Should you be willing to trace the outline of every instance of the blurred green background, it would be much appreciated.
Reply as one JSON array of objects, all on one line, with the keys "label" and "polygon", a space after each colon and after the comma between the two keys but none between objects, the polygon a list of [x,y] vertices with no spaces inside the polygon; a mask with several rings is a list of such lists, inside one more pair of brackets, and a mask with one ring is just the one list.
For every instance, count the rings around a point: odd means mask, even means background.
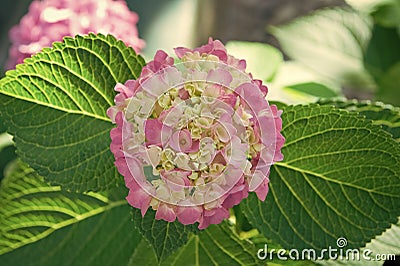
[{"label": "blurred green background", "polygon": [[[344,1],[338,0],[309,0],[305,1],[289,0],[217,0],[149,0],[145,1],[139,0],[126,0],[130,9],[138,13],[140,17],[138,25],[140,36],[146,40],[147,45],[144,54],[147,58],[151,57],[157,49],[163,49],[170,50],[174,47],[181,45],[188,46],[195,46],[207,42],[209,35],[219,39],[224,42],[231,40],[259,41],[278,45],[277,41],[266,30],[266,25],[278,25],[289,21],[296,17],[303,15],[313,10],[323,7],[339,5],[345,5]],[[9,47],[8,34],[9,29],[18,22],[21,17],[27,12],[31,0],[3,0],[0,15],[0,63],[4,64]]]}]

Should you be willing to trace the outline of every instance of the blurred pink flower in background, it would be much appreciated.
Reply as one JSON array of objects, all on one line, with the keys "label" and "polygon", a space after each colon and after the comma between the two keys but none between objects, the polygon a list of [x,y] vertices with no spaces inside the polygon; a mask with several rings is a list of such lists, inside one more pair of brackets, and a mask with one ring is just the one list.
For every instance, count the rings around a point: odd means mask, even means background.
[{"label": "blurred pink flower in background", "polygon": [[62,40],[64,36],[74,36],[78,34],[86,34],[90,32],[106,34],[110,34],[119,39],[121,39],[138,53],[144,46],[144,41],[139,39],[136,24],[138,21],[138,15],[134,12],[130,11],[125,1],[103,0],[51,0],[37,1],[31,3],[28,13],[21,19],[20,24],[13,27],[10,31],[9,35],[12,45],[10,49],[9,56],[6,66],[7,69],[14,68],[16,64],[22,63],[24,59],[38,52],[45,47],[50,47],[53,42]]}]

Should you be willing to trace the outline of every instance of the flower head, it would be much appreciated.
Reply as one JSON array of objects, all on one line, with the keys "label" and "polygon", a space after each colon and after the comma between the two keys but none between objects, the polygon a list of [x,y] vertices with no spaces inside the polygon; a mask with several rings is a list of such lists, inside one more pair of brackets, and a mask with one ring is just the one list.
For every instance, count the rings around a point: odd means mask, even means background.
[{"label": "flower head", "polygon": [[265,98],[268,90],[259,80],[254,80],[251,75],[245,72],[246,63],[227,54],[225,47],[221,42],[210,39],[208,44],[196,49],[178,48],[175,51],[179,59],[177,63],[163,51],[158,51],[154,59],[144,67],[139,78],[116,86],[115,90],[119,92],[115,99],[115,106],[108,109],[107,114],[117,126],[111,133],[112,142],[111,149],[115,156],[117,169],[125,178],[126,185],[130,190],[127,200],[132,206],[141,209],[143,216],[149,207],[156,210],[156,219],[162,219],[171,222],[177,220],[184,224],[192,224],[198,222],[200,230],[211,224],[216,224],[229,217],[229,209],[248,196],[248,192],[254,191],[260,199],[264,200],[268,191],[269,171],[271,164],[282,159],[281,148],[285,140],[280,133],[281,127],[280,111],[274,106],[270,106]]},{"label": "flower head", "polygon": [[138,15],[128,9],[125,1],[103,0],[82,0],[78,1],[72,0],[34,0],[29,7],[29,12],[21,19],[20,24],[13,27],[9,34],[12,45],[10,49],[7,65],[8,69],[12,68],[17,64],[22,63],[24,59],[38,52],[45,47],[50,47],[53,42],[62,40],[64,36],[74,36],[78,34],[87,34],[90,32],[96,33],[111,34],[118,38],[122,39],[126,44],[131,46],[138,52],[144,47],[144,41],[138,38],[138,34],[136,26],[138,19]]}]

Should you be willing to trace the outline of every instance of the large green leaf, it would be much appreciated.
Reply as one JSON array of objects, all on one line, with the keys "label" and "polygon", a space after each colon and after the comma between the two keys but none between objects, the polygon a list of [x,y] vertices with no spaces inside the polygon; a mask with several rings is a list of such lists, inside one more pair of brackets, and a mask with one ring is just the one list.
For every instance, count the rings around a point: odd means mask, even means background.
[{"label": "large green leaf", "polygon": [[[373,124],[382,126],[384,130],[390,133],[398,143],[400,140],[400,109],[387,104],[384,104],[380,102],[362,101],[352,100],[348,101],[338,100],[333,101],[331,100],[325,100],[320,102],[321,104],[337,106],[336,107],[359,113],[372,121]],[[400,241],[400,221],[396,224],[393,224],[392,227],[366,245],[360,252],[364,252],[364,250],[368,249],[372,251],[371,258],[373,258],[378,254],[399,254],[400,246],[399,239]],[[359,261],[337,260],[324,262],[325,265],[336,265],[339,263],[345,265],[365,265],[366,262],[370,265],[382,265],[382,261],[374,261],[362,259]]]},{"label": "large green leaf", "polygon": [[271,31],[280,43],[284,51],[288,56],[330,80],[338,83],[342,85],[370,88],[374,85],[372,79],[364,68],[363,63],[363,53],[366,48],[371,35],[371,23],[367,18],[349,9],[343,9],[337,8],[316,11],[310,15],[299,18],[288,24],[272,28]]},{"label": "large green leaf", "polygon": [[348,242],[347,248],[359,248],[381,233],[397,221],[400,211],[400,147],[387,132],[355,113],[337,109],[331,106],[307,105],[309,106],[289,106],[285,108],[282,117],[284,127],[282,132],[287,139],[282,151],[285,156],[284,161],[277,163],[271,168],[270,179],[270,192],[265,202],[260,202],[253,193],[241,206],[250,222],[267,237],[286,248],[312,248],[319,250],[336,245],[336,240],[340,237],[345,237]]},{"label": "large green leaf", "polygon": [[[170,256],[165,260],[160,261],[160,265],[184,265],[245,265],[260,265],[261,261],[257,257],[257,250],[253,244],[246,240],[241,240],[227,223],[227,221],[219,225],[212,225],[208,228],[191,237],[185,246],[181,247],[177,252]],[[143,239],[131,258],[130,265],[152,266],[157,264],[156,255],[148,242]]]},{"label": "large green leaf", "polygon": [[391,134],[394,139],[398,142],[400,142],[400,108],[379,102],[363,101],[352,100],[346,101],[338,100],[334,101],[330,100],[319,101],[322,104],[327,105],[331,105],[335,106],[339,108],[346,109],[350,111],[358,112],[362,115],[371,120],[373,124],[382,126],[383,129]]},{"label": "large green leaf", "polygon": [[161,262],[165,259],[171,254],[181,247],[186,244],[191,234],[196,233],[198,230],[195,225],[183,225],[177,221],[173,222],[169,222],[162,220],[155,220],[155,211],[149,209],[144,217],[141,216],[141,211],[135,208],[133,210],[133,219],[135,226],[148,241],[153,248],[157,257],[157,260]]},{"label": "large green leaf", "polygon": [[57,186],[51,186],[44,182],[43,178],[20,162],[16,162],[11,168],[2,183],[0,194],[0,255],[1,265],[122,265],[127,263],[134,249],[141,239],[140,234],[133,228],[129,208],[122,194],[126,194],[126,189],[119,189],[109,196],[91,192],[86,194],[81,194],[63,191]]},{"label": "large green leaf", "polygon": [[278,70],[280,66],[283,61],[283,56],[281,52],[276,48],[266,44],[254,42],[229,41],[226,46],[228,53],[234,56],[239,59],[245,59],[247,67],[246,66],[246,71],[251,73],[255,78],[260,79],[264,81],[270,81],[274,76]]},{"label": "large green leaf", "polygon": [[16,70],[7,72],[7,76],[0,81],[0,111],[4,120],[14,138],[17,148],[18,155],[41,175],[55,184],[59,184],[66,188],[77,191],[100,190],[115,186],[119,176],[113,164],[114,159],[109,149],[110,140],[109,132],[113,126],[106,114],[107,108],[112,105],[115,93],[113,89],[116,83],[136,78],[139,74],[144,63],[142,58],[135,54],[134,50],[125,46],[122,41],[118,41],[112,36],[92,35],[86,36],[77,36],[73,38],[65,38],[63,43],[54,43],[52,48],[46,48],[40,53],[25,61],[23,65],[18,65]]}]

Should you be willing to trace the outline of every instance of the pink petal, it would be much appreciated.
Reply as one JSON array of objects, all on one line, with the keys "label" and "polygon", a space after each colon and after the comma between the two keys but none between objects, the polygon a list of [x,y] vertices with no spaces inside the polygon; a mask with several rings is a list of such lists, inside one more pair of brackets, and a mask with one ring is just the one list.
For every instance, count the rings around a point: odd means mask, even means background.
[{"label": "pink petal", "polygon": [[142,216],[144,216],[150,204],[150,202],[152,198],[145,190],[139,187],[139,188],[135,190],[131,189],[130,188],[129,193],[126,198],[129,204],[132,206],[136,208],[141,209]]},{"label": "pink petal", "polygon": [[192,148],[192,139],[190,131],[186,129],[185,129],[174,132],[171,138],[169,144],[173,150],[180,152],[189,152]]},{"label": "pink petal", "polygon": [[233,207],[234,206],[239,204],[243,199],[248,197],[248,192],[247,188],[243,187],[242,190],[236,192],[229,195],[224,201],[222,206],[228,209]]},{"label": "pink petal", "polygon": [[193,51],[189,49],[184,47],[176,47],[178,48],[174,48],[175,54],[179,57],[177,58],[182,58],[186,53],[191,52]]},{"label": "pink petal", "polygon": [[255,189],[255,193],[256,193],[258,198],[262,201],[264,201],[265,200],[268,193],[268,185],[269,179],[267,178]]},{"label": "pink petal", "polygon": [[110,150],[111,148],[112,153],[115,153],[114,154],[121,150],[122,150],[122,136],[121,127],[116,127],[118,128],[113,128],[110,132],[110,134],[112,141],[110,145]]},{"label": "pink petal", "polygon": [[171,205],[164,203],[160,202],[155,217],[158,220],[164,220],[170,222],[174,222],[176,218],[176,214],[173,207]]},{"label": "pink petal", "polygon": [[189,181],[186,177],[191,174],[191,172],[178,170],[173,170],[168,172],[164,171],[161,171],[161,176],[165,181],[170,189],[174,191],[180,191],[186,186],[190,185]]},{"label": "pink petal", "polygon": [[174,60],[173,58],[168,56],[168,54],[161,50],[158,50],[155,55],[154,60],[149,62],[146,66],[145,68],[150,70],[154,73],[155,73],[161,69],[166,68],[164,67],[172,66],[174,62]]},{"label": "pink petal", "polygon": [[198,221],[200,218],[203,210],[202,207],[198,206],[179,206],[177,209],[177,217],[180,222],[185,225],[192,224]]},{"label": "pink petal", "polygon": [[221,223],[224,219],[228,219],[230,216],[229,210],[225,208],[221,207],[221,208],[216,209],[213,215],[211,216],[210,217],[210,223],[213,224],[217,224]]},{"label": "pink petal", "polygon": [[245,71],[246,67],[246,61],[242,59],[243,60],[237,59],[235,57],[228,55],[227,62],[227,64],[234,67],[243,72]]},{"label": "pink petal", "polygon": [[228,219],[230,215],[228,210],[222,207],[216,209],[211,212],[206,210],[203,213],[203,215],[200,219],[200,223],[198,227],[199,229],[203,229],[207,228],[210,224],[217,224],[221,223],[224,219]]},{"label": "pink petal", "polygon": [[181,98],[183,100],[187,100],[190,96],[187,90],[186,90],[182,88],[182,89],[179,90],[178,94],[179,98]]},{"label": "pink petal", "polygon": [[195,51],[200,53],[200,55],[207,54],[213,55],[217,56],[220,60],[226,63],[228,58],[228,57],[225,46],[218,40],[213,40],[210,36],[208,43],[208,44],[204,45],[193,50],[181,47],[175,48],[174,50],[178,58],[182,58],[185,54],[189,52],[191,53],[195,52]]},{"label": "pink petal", "polygon": [[217,69],[213,70],[213,69],[209,71],[206,81],[208,82],[212,82],[218,84],[228,87],[232,81],[232,76],[228,70],[222,69]]},{"label": "pink petal", "polygon": [[254,114],[258,114],[260,111],[265,110],[269,107],[268,103],[264,97],[263,96],[259,88],[255,84],[249,83],[244,83],[235,89],[235,91],[240,97],[241,95],[241,102],[247,106]]},{"label": "pink petal", "polygon": [[226,95],[219,96],[218,99],[223,102],[230,106],[232,108],[234,108],[235,105],[237,100],[237,96],[234,94],[224,94]]},{"label": "pink petal", "polygon": [[192,145],[190,149],[186,151],[189,152],[197,152],[199,150],[200,142],[199,140],[196,140],[192,142]]},{"label": "pink petal", "polygon": [[161,145],[161,133],[163,126],[163,125],[159,120],[155,119],[147,119],[145,123],[145,129],[146,145]]},{"label": "pink petal", "polygon": [[226,50],[226,49],[222,43],[218,40],[215,40],[215,41],[210,37],[208,42],[209,43],[198,48],[195,48],[194,51],[197,51],[201,54],[211,54],[217,56],[221,61],[226,62],[228,57]]},{"label": "pink petal", "polygon": [[201,230],[205,229],[210,225],[210,221],[209,217],[204,217],[203,215],[200,219],[200,222],[198,228]]}]

